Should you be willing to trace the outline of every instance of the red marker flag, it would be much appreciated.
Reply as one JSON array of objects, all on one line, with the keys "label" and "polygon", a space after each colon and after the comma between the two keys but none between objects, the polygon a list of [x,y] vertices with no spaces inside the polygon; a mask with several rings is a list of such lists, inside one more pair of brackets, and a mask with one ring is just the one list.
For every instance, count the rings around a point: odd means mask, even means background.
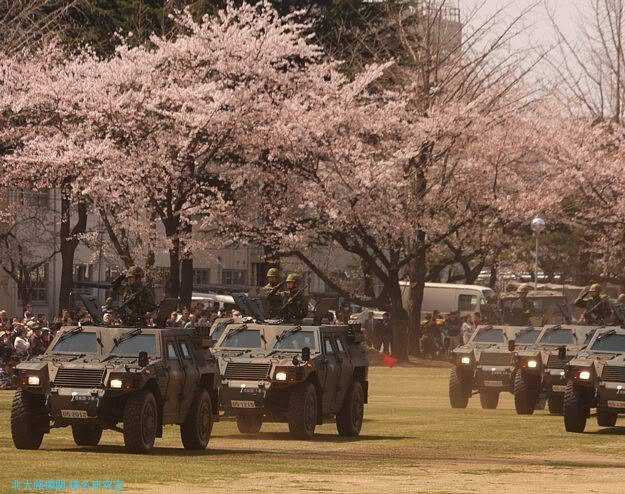
[{"label": "red marker flag", "polygon": [[387,366],[391,368],[392,368],[397,364],[398,360],[397,358],[387,355],[385,355],[383,359],[383,363]]}]

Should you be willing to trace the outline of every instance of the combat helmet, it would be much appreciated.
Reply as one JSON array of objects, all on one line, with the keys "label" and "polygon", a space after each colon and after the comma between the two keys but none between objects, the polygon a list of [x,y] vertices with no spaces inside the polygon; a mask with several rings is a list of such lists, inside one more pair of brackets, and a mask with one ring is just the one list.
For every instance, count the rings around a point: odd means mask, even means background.
[{"label": "combat helmet", "polygon": [[517,293],[527,293],[531,291],[531,287],[527,284],[521,284],[517,289]]},{"label": "combat helmet", "polygon": [[280,273],[278,269],[278,268],[273,267],[275,268],[270,268],[267,272],[267,278],[273,277],[278,278],[280,278]]},{"label": "combat helmet", "polygon": [[144,272],[142,268],[137,266],[132,266],[127,270],[126,275],[128,277],[133,277],[141,279],[144,275]]}]

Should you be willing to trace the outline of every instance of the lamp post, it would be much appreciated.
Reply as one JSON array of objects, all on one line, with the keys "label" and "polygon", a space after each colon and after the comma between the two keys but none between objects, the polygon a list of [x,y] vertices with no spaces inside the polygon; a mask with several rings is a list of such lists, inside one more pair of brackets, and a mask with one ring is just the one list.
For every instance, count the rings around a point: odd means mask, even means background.
[{"label": "lamp post", "polygon": [[538,254],[539,238],[539,234],[545,230],[546,226],[545,220],[541,216],[537,216],[531,220],[531,228],[534,233],[535,237],[535,261],[534,274],[535,278],[534,289],[537,290],[538,279]]}]

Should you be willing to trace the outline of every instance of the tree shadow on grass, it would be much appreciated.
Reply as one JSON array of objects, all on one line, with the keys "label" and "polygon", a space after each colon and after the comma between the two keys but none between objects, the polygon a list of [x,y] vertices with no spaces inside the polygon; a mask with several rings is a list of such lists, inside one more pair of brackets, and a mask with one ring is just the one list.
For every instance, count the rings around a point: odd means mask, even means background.
[{"label": "tree shadow on grass", "polygon": [[614,427],[609,427],[600,429],[596,431],[588,432],[584,433],[586,434],[595,435],[625,435],[625,427],[622,427],[616,426]]},{"label": "tree shadow on grass", "polygon": [[[352,437],[339,436],[335,434],[323,433],[316,433],[311,441],[314,442],[339,443],[365,442],[372,441],[390,441],[408,439],[414,438],[411,436],[392,436],[370,435],[363,435]],[[266,433],[260,432],[255,434],[230,434],[214,436],[225,439],[266,440],[270,441],[274,440],[285,441],[303,441],[294,437],[288,432],[276,432]]]},{"label": "tree shadow on grass", "polygon": [[[150,452],[145,454],[145,456],[161,456],[184,457],[214,456],[229,455],[238,455],[263,454],[263,455],[272,454],[265,451],[232,449],[220,449],[210,448],[210,442],[207,449],[198,451],[186,450],[184,448],[166,447],[156,447]],[[126,450],[124,446],[118,445],[101,445],[103,446],[89,447],[44,448],[45,451],[64,452],[69,452],[74,453],[78,452],[85,453],[112,454],[135,455]]]}]

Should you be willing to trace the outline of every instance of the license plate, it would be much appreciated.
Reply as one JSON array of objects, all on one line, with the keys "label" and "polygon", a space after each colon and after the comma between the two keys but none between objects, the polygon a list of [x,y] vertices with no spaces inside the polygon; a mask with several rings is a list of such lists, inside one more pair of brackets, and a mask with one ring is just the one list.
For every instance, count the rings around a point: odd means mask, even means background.
[{"label": "license plate", "polygon": [[503,381],[497,381],[487,380],[489,381],[484,381],[484,386],[489,387],[498,387],[503,386]]},{"label": "license plate", "polygon": [[87,411],[85,410],[61,410],[61,416],[64,418],[88,418]]},{"label": "license plate", "polygon": [[256,405],[254,401],[242,400],[231,400],[231,404],[232,408],[256,408]]},{"label": "license plate", "polygon": [[615,408],[625,408],[625,401],[617,401],[609,400],[607,401],[608,407]]},{"label": "license plate", "polygon": [[552,391],[557,392],[565,392],[566,388],[566,385],[553,385],[552,387]]}]

